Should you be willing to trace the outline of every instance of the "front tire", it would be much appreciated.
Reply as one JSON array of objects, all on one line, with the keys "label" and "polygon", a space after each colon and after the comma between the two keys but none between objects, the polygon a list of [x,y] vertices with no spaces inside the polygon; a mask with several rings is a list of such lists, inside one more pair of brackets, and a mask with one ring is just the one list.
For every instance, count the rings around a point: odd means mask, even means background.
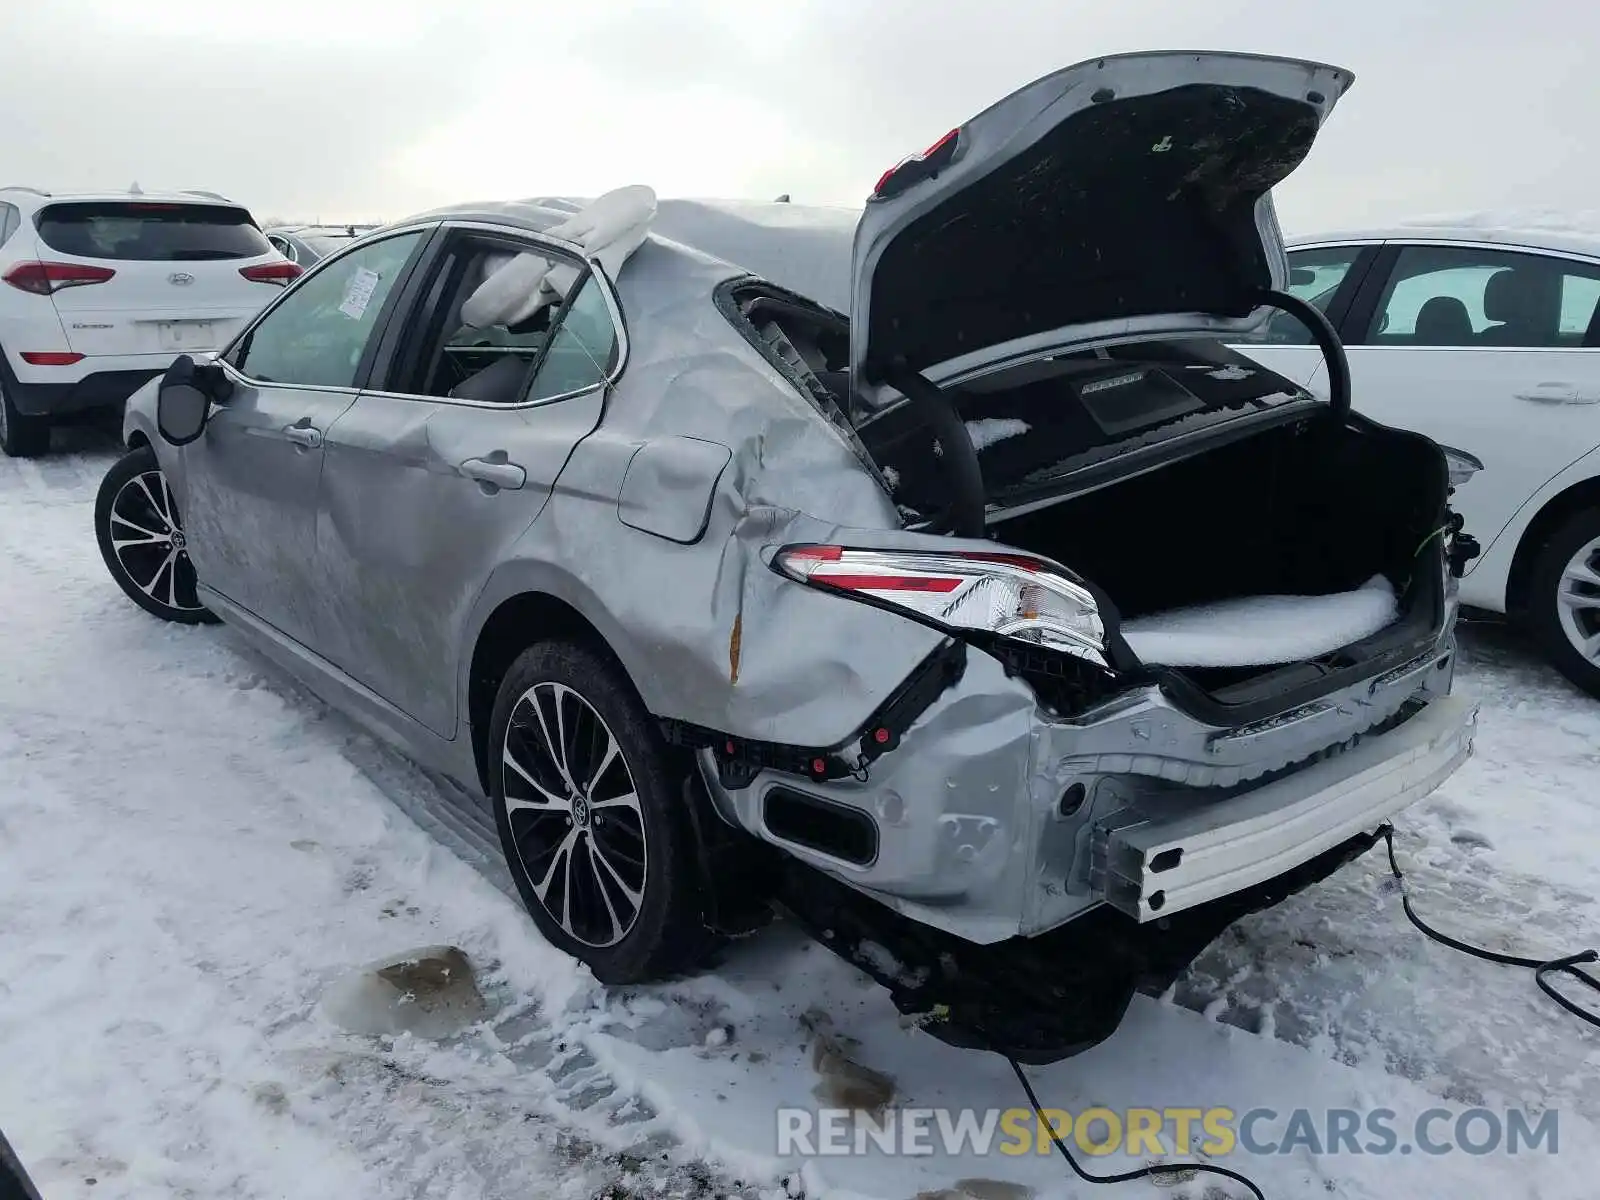
[{"label": "front tire", "polygon": [[500,685],[489,728],[488,777],[502,847],[520,895],[544,938],[585,963],[602,983],[617,985],[655,981],[695,967],[711,941],[702,921],[693,828],[684,807],[681,770],[618,665],[588,645],[572,641],[551,641],[533,646],[516,659]]},{"label": "front tire", "polygon": [[1579,513],[1558,528],[1538,555],[1530,581],[1527,621],[1529,629],[1552,664],[1573,683],[1596,698],[1600,698],[1600,510]]},{"label": "front tire", "polygon": [[180,516],[153,448],[147,445],[128,452],[109,469],[98,490],[94,515],[95,534],[106,567],[127,596],[146,611],[166,621],[184,624],[216,623],[217,619],[198,599],[195,571],[189,557]]},{"label": "front tire", "polygon": [[43,416],[22,414],[16,408],[10,395],[0,366],[0,451],[10,457],[23,458],[40,456],[50,450],[50,420]]}]

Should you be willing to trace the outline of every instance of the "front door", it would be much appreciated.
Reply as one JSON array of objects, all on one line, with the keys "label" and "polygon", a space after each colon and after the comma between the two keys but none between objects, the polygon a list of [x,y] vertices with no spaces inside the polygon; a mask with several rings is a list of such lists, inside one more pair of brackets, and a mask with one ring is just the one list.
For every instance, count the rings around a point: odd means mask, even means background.
[{"label": "front door", "polygon": [[424,234],[414,231],[368,245],[331,263],[292,288],[223,358],[233,393],[215,406],[201,438],[183,448],[183,515],[190,552],[200,583],[297,641],[315,647],[320,586],[315,576],[317,497],[327,432],[355,400],[358,372],[392,289]]},{"label": "front door", "polygon": [[618,366],[620,338],[605,280],[578,270],[555,274],[565,281],[564,298],[509,327],[472,296],[508,259],[530,245],[482,233],[453,231],[434,267],[411,289],[418,297],[382,391],[365,392],[330,431],[321,493],[317,572],[329,614],[326,656],[389,703],[441,736],[453,737],[458,719],[456,685],[468,617],[487,580],[538,516],[573,448],[599,422],[607,383]]}]

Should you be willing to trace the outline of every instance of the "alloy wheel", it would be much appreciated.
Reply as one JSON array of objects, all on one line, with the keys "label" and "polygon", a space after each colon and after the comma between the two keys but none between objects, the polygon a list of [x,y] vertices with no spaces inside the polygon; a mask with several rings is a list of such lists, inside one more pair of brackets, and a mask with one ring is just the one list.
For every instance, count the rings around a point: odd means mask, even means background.
[{"label": "alloy wheel", "polygon": [[1557,589],[1557,610],[1561,628],[1571,644],[1588,661],[1600,667],[1600,538],[1595,538],[1584,545],[1573,555],[1563,570]]},{"label": "alloy wheel", "polygon": [[116,561],[127,578],[156,604],[181,612],[204,611],[196,590],[196,575],[188,554],[186,540],[174,500],[161,471],[146,471],[128,480],[118,491],[111,504],[109,537]]},{"label": "alloy wheel", "polygon": [[618,944],[637,923],[649,869],[643,816],[632,773],[614,733],[593,706],[575,690],[554,682],[541,682],[524,691],[511,712],[502,749],[502,794],[518,862],[535,897],[554,922],[579,943],[596,949]]}]

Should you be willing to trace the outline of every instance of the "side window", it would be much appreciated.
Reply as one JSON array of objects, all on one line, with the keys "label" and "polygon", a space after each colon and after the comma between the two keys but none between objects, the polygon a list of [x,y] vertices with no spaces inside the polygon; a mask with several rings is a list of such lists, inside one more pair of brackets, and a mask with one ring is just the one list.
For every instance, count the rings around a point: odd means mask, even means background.
[{"label": "side window", "polygon": [[616,330],[599,281],[590,274],[576,296],[569,301],[566,312],[538,368],[528,399],[537,400],[593,387],[603,382],[615,367],[620,349]]},{"label": "side window", "polygon": [[445,397],[489,404],[520,403],[563,308],[560,291],[581,276],[579,268],[558,257],[546,257],[514,244],[458,231],[453,236],[420,305],[416,325],[409,331],[412,350],[398,361],[386,389],[402,394]]},{"label": "side window", "polygon": [[1600,269],[1591,274],[1580,275],[1569,273],[1563,276],[1562,305],[1558,329],[1558,336],[1562,344],[1574,344],[1591,348],[1600,348]]},{"label": "side window", "polygon": [[458,234],[421,306],[423,315],[412,336],[419,357],[399,364],[388,389],[403,394],[437,396],[488,404],[517,404],[591,387],[606,379],[617,355],[617,335],[599,286],[579,264],[480,236]]},{"label": "side window", "polygon": [[[1326,312],[1364,247],[1352,246],[1290,251],[1288,257],[1290,270],[1287,291]],[[1287,313],[1277,312],[1257,334],[1240,340],[1251,344],[1312,345],[1314,340],[1309,329],[1297,318]]]},{"label": "side window", "polygon": [[1402,246],[1390,280],[1378,304],[1365,343],[1377,346],[1575,348],[1583,346],[1600,294],[1600,267],[1532,253],[1449,246]]},{"label": "side window", "polygon": [[20,225],[19,211],[15,206],[5,203],[0,203],[0,247],[6,243]]},{"label": "side window", "polygon": [[384,304],[425,232],[419,230],[390,237],[357,250],[311,275],[297,285],[226,357],[244,375],[263,382],[307,386],[352,387],[358,366]]}]

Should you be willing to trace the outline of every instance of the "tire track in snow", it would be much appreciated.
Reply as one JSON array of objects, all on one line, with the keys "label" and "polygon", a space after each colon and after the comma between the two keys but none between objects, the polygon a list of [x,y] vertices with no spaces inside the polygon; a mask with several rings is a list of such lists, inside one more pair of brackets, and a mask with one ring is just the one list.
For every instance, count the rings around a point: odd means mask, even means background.
[{"label": "tire track in snow", "polygon": [[[403,1179],[405,1194],[519,1196],[547,1191],[552,1176],[566,1176],[583,1194],[738,1195],[740,1188],[698,1167],[652,1127],[654,1113],[617,1088],[584,1050],[571,1016],[544,1014],[512,994],[495,958],[496,943],[521,956],[537,934],[500,896],[510,889],[486,813],[443,803],[439,787],[268,668],[223,630],[163,629],[108,592],[86,524],[96,471],[30,472],[0,460],[0,551],[29,550],[30,568],[0,579],[0,620],[16,640],[2,672],[18,690],[0,709],[0,754],[15,792],[0,833],[7,840],[48,826],[72,844],[101,827],[120,847],[115,867],[102,878],[78,843],[37,863],[36,901],[12,906],[0,942],[63,925],[39,904],[61,904],[58,863],[80,863],[92,907],[114,903],[94,890],[126,893],[134,905],[114,929],[133,962],[162,962],[163,992],[210,1016],[200,1025],[164,1026],[162,1000],[127,1006],[143,1015],[120,1028],[170,1040],[171,1051],[119,1047],[126,1058],[164,1073],[164,1089],[197,1086],[218,1099],[188,1119],[154,1105],[146,1124],[184,1142],[154,1169],[205,1194],[213,1189],[180,1173],[185,1156],[230,1161],[222,1117],[266,1072],[260,1104],[311,1139],[329,1135],[367,1164],[370,1181]],[[330,1032],[315,1012],[324,984],[378,952],[368,941],[421,945],[455,926],[486,971],[486,989],[504,1006],[488,1024],[448,1046],[387,1043]],[[51,1164],[52,1181],[70,1189],[80,1160],[104,1175],[120,1171],[86,1128],[83,1152]],[[499,888],[488,911],[449,880],[458,858]],[[321,930],[307,926],[307,883],[339,891]],[[90,1025],[78,1039],[85,1047],[124,1035]],[[232,860],[227,892],[214,892],[218,856]],[[378,807],[351,825],[339,805]],[[492,926],[475,925],[474,909],[495,913]],[[102,1019],[84,997],[79,1020]],[[285,1183],[283,1194],[324,1194]],[[52,603],[35,604],[42,579]]]}]

